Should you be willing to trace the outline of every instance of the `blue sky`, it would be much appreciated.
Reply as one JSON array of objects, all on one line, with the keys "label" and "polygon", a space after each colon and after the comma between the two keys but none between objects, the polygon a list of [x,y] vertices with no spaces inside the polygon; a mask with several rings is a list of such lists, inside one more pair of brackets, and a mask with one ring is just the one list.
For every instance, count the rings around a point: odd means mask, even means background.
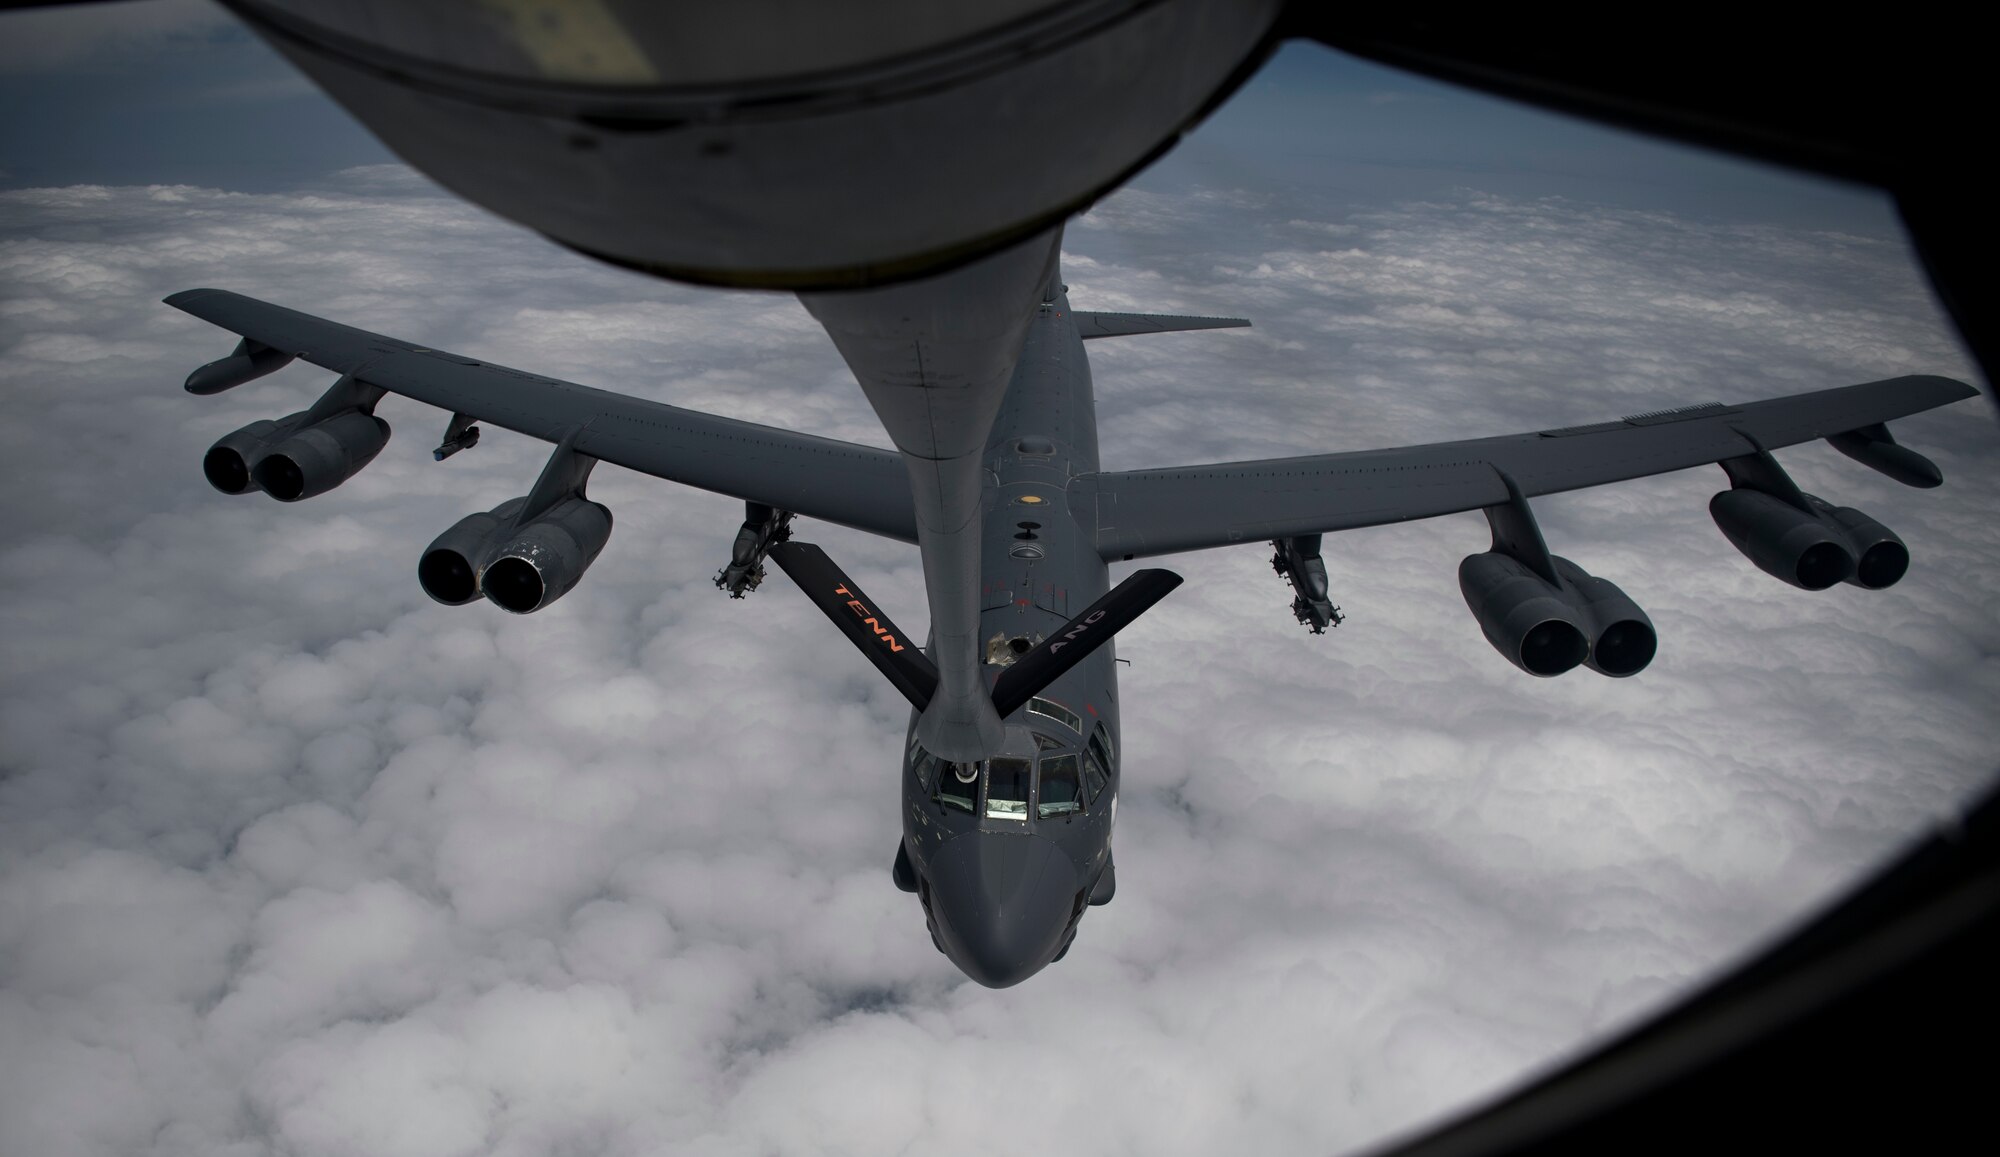
[{"label": "blue sky", "polygon": [[[2000,672],[1991,411],[1972,403],[1898,425],[1946,471],[1942,490],[1904,490],[1818,444],[1780,453],[1803,487],[1880,516],[1912,545],[1912,574],[1892,591],[1791,591],[1733,554],[1706,515],[1715,469],[1537,501],[1550,546],[1631,593],[1660,626],[1660,658],[1638,679],[1526,678],[1488,648],[1455,589],[1457,560],[1488,545],[1476,514],[1329,537],[1327,567],[1347,624],[1310,638],[1259,548],[1164,559],[1189,581],[1120,638],[1125,758],[1117,901],[1089,914],[1067,959],[1016,990],[981,990],[931,949],[916,905],[889,884],[901,702],[781,578],[740,604],[712,589],[741,504],[603,467],[591,484],[619,525],[580,587],[533,617],[430,604],[413,578],[418,551],[456,518],[526,490],[547,448],[499,431],[442,465],[424,453],[446,416],[388,398],[389,447],[340,490],[292,507],[208,490],[199,457],[224,432],[304,406],[329,376],[299,364],[218,398],[190,399],[179,380],[234,339],[158,304],[169,291],[212,284],[482,358],[720,413],[883,446],[887,441],[830,343],[792,298],[655,282],[589,261],[451,197],[402,167],[211,7],[170,2],[0,17],[0,388],[10,400],[0,563],[0,1147],[11,1154],[1018,1153],[1024,1097],[1043,1153],[1320,1153],[1362,1147],[1509,1086],[1657,1006],[1822,903],[1990,778]],[[1749,399],[1918,371],[1972,376],[1879,196],[1594,130],[1294,47],[1161,165],[1068,226],[1064,273],[1078,307],[1248,314],[1254,329],[1091,343],[1105,464],[1114,469],[1307,453],[1561,426],[1688,402]],[[906,627],[922,630],[922,583],[913,550],[834,527],[810,531]]]}]

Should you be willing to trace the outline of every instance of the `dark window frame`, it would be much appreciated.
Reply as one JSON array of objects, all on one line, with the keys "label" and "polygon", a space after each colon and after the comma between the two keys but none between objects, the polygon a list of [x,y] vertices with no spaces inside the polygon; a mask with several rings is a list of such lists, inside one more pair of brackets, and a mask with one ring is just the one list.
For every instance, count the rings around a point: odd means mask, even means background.
[{"label": "dark window frame", "polygon": [[[1039,821],[1082,814],[1087,808],[1082,768],[1082,754],[1074,750],[1046,753],[1038,760],[1035,777],[1035,793],[1034,814]],[[1042,789],[1047,780],[1047,770],[1052,764],[1068,761],[1072,766],[1072,780],[1076,793],[1072,800],[1064,801],[1068,806],[1068,810],[1053,812],[1046,810],[1050,805],[1044,802]]]}]

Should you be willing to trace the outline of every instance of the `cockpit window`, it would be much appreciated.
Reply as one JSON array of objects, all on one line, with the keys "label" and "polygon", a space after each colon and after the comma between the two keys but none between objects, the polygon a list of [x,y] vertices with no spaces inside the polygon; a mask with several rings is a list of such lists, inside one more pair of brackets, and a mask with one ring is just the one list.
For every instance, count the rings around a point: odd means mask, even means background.
[{"label": "cockpit window", "polygon": [[938,761],[938,768],[933,799],[941,804],[970,813],[975,811],[979,777],[977,764],[966,764]]},{"label": "cockpit window", "polygon": [[1073,753],[1042,757],[1040,768],[1040,795],[1037,809],[1039,817],[1044,818],[1076,813],[1083,809],[1078,768],[1078,756]]},{"label": "cockpit window", "polygon": [[1105,727],[1101,723],[1093,732],[1090,738],[1090,745],[1097,753],[1101,761],[1108,770],[1112,765],[1113,758],[1109,734]]},{"label": "cockpit window", "polygon": [[1094,805],[1099,795],[1108,784],[1108,774],[1101,764],[1094,749],[1086,753],[1083,762],[1086,797],[1089,804]]},{"label": "cockpit window", "polygon": [[989,817],[1026,821],[1032,767],[1030,760],[1010,757],[997,757],[989,761],[989,777],[985,815]]},{"label": "cockpit window", "polygon": [[1101,723],[1092,733],[1084,759],[1084,783],[1088,803],[1094,805],[1099,795],[1108,784],[1111,766],[1111,757],[1107,733]]},{"label": "cockpit window", "polygon": [[1039,714],[1062,723],[1071,729],[1081,734],[1083,729],[1082,720],[1076,713],[1053,701],[1039,697],[1030,698],[1028,712],[1035,714]]}]

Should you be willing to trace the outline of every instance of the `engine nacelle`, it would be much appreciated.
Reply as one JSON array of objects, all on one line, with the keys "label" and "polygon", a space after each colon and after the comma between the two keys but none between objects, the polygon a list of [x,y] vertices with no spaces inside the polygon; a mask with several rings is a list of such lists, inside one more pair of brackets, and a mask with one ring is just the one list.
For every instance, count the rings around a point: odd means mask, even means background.
[{"label": "engine nacelle", "polygon": [[237,494],[260,488],[281,501],[296,501],[327,492],[357,472],[380,452],[391,433],[387,423],[369,413],[352,410],[309,424],[309,411],[251,423],[216,441],[205,455],[202,468],[210,484],[224,493]]},{"label": "engine nacelle", "polygon": [[467,604],[481,597],[479,574],[487,558],[498,546],[527,500],[523,497],[511,499],[490,511],[470,515],[459,521],[433,541],[421,557],[418,570],[420,585],[429,596],[441,603],[454,606]]},{"label": "engine nacelle", "polygon": [[1657,651],[1657,637],[1648,615],[1613,583],[1590,575],[1568,559],[1550,556],[1559,581],[1553,584],[1526,564],[1505,553],[1490,551],[1465,558],[1460,567],[1460,589],[1487,639],[1504,656],[1526,672],[1544,677],[1561,674],[1581,664],[1610,677],[1626,677],[1645,669]]},{"label": "engine nacelle", "polygon": [[210,484],[223,493],[238,494],[257,488],[252,472],[254,465],[276,445],[301,427],[306,417],[305,411],[276,420],[259,420],[226,435],[213,444],[203,458],[203,471]]},{"label": "engine nacelle", "polygon": [[487,598],[508,611],[525,614],[549,605],[575,585],[606,544],[612,525],[611,511],[603,505],[578,497],[567,497],[522,528],[489,557],[481,571],[478,585]]},{"label": "engine nacelle", "polygon": [[1546,580],[1515,558],[1494,550],[1465,557],[1458,572],[1462,594],[1489,642],[1506,658],[1526,672],[1545,678],[1571,670],[1586,658],[1591,644],[1582,615]]},{"label": "engine nacelle", "polygon": [[1591,647],[1584,664],[1597,673],[1616,678],[1634,675],[1650,664],[1657,651],[1657,635],[1648,615],[1613,582],[1590,575],[1565,557],[1552,556],[1553,565],[1568,589],[1564,593],[1580,603],[1580,608],[1591,632]]},{"label": "engine nacelle", "polygon": [[1909,559],[1907,547],[1893,531],[1863,512],[1851,507],[1836,507],[1815,496],[1807,495],[1807,499],[1822,516],[1836,525],[1850,541],[1856,561],[1854,570],[1844,581],[1868,589],[1881,589],[1894,585],[1908,571]]},{"label": "engine nacelle", "polygon": [[385,445],[391,433],[388,423],[370,413],[347,411],[306,426],[276,444],[249,468],[255,484],[279,501],[292,502],[326,493],[351,477],[376,456]]},{"label": "engine nacelle", "polygon": [[[1792,585],[1809,590],[1821,590],[1857,575],[1855,548],[1844,529],[1822,513],[1802,509],[1776,497],[1754,489],[1738,488],[1715,494],[1710,503],[1711,516],[1729,541],[1758,568]],[[1808,496],[1808,501],[1830,512],[1833,508]]]},{"label": "engine nacelle", "polygon": [[524,526],[514,525],[528,498],[510,499],[490,511],[468,515],[435,539],[419,559],[419,583],[431,598],[447,605],[465,605],[483,596],[507,610],[524,615],[548,605],[574,586],[608,541],[613,518],[607,507],[578,497],[567,497]]}]

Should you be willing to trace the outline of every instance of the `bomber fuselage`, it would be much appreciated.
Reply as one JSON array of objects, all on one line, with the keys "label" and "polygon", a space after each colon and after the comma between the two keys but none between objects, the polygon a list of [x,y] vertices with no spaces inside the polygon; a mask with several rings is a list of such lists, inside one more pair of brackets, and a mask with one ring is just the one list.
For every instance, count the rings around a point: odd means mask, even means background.
[{"label": "bomber fuselage", "polygon": [[[1107,642],[1005,720],[1006,742],[999,754],[975,763],[952,763],[923,750],[913,715],[901,772],[904,838],[898,873],[918,890],[937,946],[971,977],[993,988],[1019,983],[1065,953],[1088,904],[1109,901],[1113,886],[1110,841],[1117,791],[1118,729],[1113,645]],[[1067,488],[1071,477],[1099,469],[1090,369],[1064,293],[1059,289],[1037,311],[986,448],[981,561],[981,670],[988,688],[1006,667],[1107,592],[1108,568],[1069,511]]]}]

